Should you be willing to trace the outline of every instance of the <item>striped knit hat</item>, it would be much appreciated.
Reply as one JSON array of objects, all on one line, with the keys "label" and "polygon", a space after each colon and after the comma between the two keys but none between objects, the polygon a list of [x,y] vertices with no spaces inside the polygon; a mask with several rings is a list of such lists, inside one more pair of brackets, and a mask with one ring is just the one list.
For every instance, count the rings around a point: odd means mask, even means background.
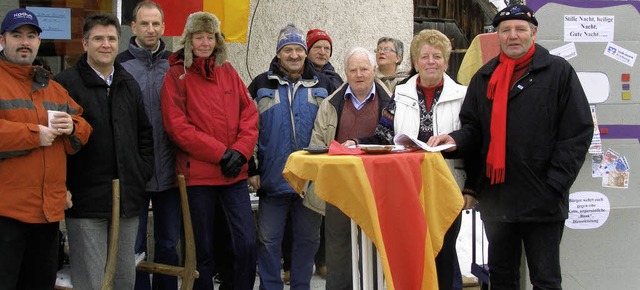
[{"label": "striped knit hat", "polygon": [[294,24],[289,24],[280,31],[277,43],[276,52],[277,53],[285,46],[291,44],[296,44],[302,46],[307,53],[307,48],[304,36],[300,30],[296,28]]}]

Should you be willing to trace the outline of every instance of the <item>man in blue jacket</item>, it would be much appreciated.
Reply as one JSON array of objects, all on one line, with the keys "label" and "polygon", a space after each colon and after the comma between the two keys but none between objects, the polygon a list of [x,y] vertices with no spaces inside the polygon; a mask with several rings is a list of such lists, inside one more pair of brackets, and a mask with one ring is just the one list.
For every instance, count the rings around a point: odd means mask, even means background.
[{"label": "man in blue jacket", "polygon": [[281,264],[281,246],[287,216],[291,217],[293,236],[291,275],[291,289],[309,289],[314,262],[314,256],[319,246],[319,228],[321,221],[321,215],[304,206],[302,200],[282,176],[283,168],[290,153],[308,146],[319,105],[335,88],[324,75],[315,72],[310,62],[306,60],[307,48],[304,36],[292,23],[281,30],[277,41],[276,56],[272,61],[269,70],[255,78],[248,88],[257,105],[260,116],[259,122],[260,126],[258,141],[258,175],[250,177],[249,182],[257,190],[259,196],[258,227],[259,231],[258,264],[260,276],[260,289],[283,289],[283,284],[280,276]]},{"label": "man in blue jacket", "polygon": [[[153,203],[154,233],[154,261],[161,264],[178,265],[179,260],[176,248],[179,236],[180,226],[180,199],[175,183],[175,147],[167,136],[162,121],[160,106],[160,93],[165,75],[169,67],[168,59],[172,52],[165,49],[165,44],[161,38],[164,31],[163,9],[156,3],[151,1],[144,1],[137,4],[133,11],[131,27],[134,34],[129,41],[128,49],[119,54],[116,59],[136,80],[140,86],[143,96],[143,102],[150,122],[153,128],[154,168],[153,176],[146,185],[146,199],[144,204],[148,206],[150,199]],[[139,224],[135,247],[136,254],[147,253],[147,225],[148,211],[143,209],[139,218]],[[177,277],[158,274],[153,274],[154,289],[177,289]],[[151,290],[149,273],[136,272],[136,290]]]}]

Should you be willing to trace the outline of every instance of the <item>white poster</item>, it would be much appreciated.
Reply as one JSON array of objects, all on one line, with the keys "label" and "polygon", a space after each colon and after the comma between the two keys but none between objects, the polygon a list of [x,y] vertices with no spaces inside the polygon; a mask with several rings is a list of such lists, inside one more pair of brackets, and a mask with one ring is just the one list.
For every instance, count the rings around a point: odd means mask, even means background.
[{"label": "white poster", "polygon": [[614,40],[614,23],[615,17],[611,15],[564,15],[564,42],[610,42]]},{"label": "white poster", "polygon": [[39,22],[39,25],[42,30],[40,37],[43,39],[71,39],[71,8],[59,8],[37,7],[27,7],[28,10],[36,14]]},{"label": "white poster", "polygon": [[551,54],[556,55],[562,57],[566,60],[568,60],[577,56],[577,52],[574,41],[565,45],[556,48],[549,51],[550,53]]},{"label": "white poster", "polygon": [[569,211],[568,218],[564,225],[572,229],[594,229],[603,225],[608,218],[610,211],[610,204],[607,197],[603,193],[584,191],[570,194],[569,199]]}]

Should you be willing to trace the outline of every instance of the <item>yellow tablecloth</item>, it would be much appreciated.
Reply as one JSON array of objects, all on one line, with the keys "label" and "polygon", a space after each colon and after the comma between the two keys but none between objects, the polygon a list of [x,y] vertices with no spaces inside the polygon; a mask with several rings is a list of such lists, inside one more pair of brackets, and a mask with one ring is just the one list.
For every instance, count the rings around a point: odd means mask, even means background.
[{"label": "yellow tablecloth", "polygon": [[463,201],[459,188],[440,153],[411,152],[378,155],[332,156],[325,154],[310,154],[304,151],[298,151],[290,155],[283,171],[283,175],[297,192],[301,192],[307,180],[315,180],[315,191],[319,197],[337,207],[357,223],[376,246],[380,254],[387,285],[387,289],[409,290],[414,289],[438,289],[434,258],[442,247],[443,238],[447,230],[462,209]]}]

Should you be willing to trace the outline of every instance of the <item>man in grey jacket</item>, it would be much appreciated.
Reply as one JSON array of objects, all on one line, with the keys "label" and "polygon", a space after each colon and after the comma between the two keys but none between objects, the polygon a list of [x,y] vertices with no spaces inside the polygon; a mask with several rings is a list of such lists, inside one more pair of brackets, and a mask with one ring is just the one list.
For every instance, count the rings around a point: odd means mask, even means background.
[{"label": "man in grey jacket", "polygon": [[[134,34],[131,38],[127,50],[119,54],[116,59],[136,80],[140,86],[142,92],[145,109],[153,129],[154,162],[155,166],[153,176],[146,185],[146,207],[151,199],[154,211],[154,262],[172,265],[178,265],[178,257],[176,249],[180,228],[180,200],[175,184],[175,147],[166,135],[162,120],[160,105],[160,93],[165,75],[169,67],[168,58],[172,52],[165,49],[165,44],[161,38],[164,28],[163,10],[157,3],[144,1],[138,4],[134,9],[131,27]],[[145,210],[140,214],[138,232],[135,246],[136,254],[147,253],[147,225],[148,211]],[[177,289],[177,277],[155,274],[153,278],[154,289]],[[151,290],[149,274],[144,272],[137,272],[135,290]]]},{"label": "man in grey jacket", "polygon": [[[342,143],[351,139],[372,136],[378,124],[383,108],[387,107],[390,100],[390,94],[384,84],[375,77],[376,67],[374,55],[366,49],[361,47],[353,47],[346,55],[344,65],[347,82],[341,86],[321,104],[315,120],[311,138],[310,146],[327,146],[334,140]],[[352,289],[350,218],[336,207],[330,204],[326,204],[325,220],[326,248],[326,262],[328,270],[326,289]],[[305,195],[305,201],[312,200]]]}]

